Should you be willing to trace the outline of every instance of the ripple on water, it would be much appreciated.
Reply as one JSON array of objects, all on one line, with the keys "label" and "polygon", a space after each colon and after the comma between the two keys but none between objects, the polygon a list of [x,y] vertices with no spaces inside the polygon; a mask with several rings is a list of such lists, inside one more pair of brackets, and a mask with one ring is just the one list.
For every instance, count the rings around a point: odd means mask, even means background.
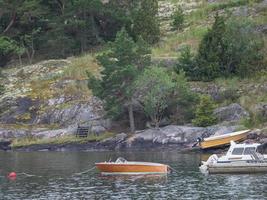
[{"label": "ripple on water", "polygon": [[[198,169],[198,165],[201,156],[197,154],[180,154],[175,151],[165,152],[148,152],[67,152],[44,152],[22,153],[0,153],[0,173],[4,175],[11,171],[25,172],[42,176],[42,178],[32,177],[18,176],[16,181],[9,181],[4,177],[0,177],[0,199],[12,200],[15,199],[48,200],[74,199],[121,199],[125,200],[130,199],[267,199],[267,175],[215,175],[205,176],[200,173]],[[96,162],[114,159],[120,156],[134,160],[159,162],[168,164],[174,168],[175,172],[166,176],[155,175],[139,176],[102,176],[95,170],[86,174],[76,175],[74,173],[91,168]]]}]

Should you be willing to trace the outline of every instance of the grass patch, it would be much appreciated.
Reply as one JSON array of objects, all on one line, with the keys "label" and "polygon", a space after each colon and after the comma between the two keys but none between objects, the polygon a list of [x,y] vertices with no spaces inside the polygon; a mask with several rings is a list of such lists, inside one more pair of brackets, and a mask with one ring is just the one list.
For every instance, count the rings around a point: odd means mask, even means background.
[{"label": "grass patch", "polygon": [[86,54],[81,56],[73,58],[69,67],[66,68],[63,72],[62,76],[64,79],[81,80],[87,79],[86,71],[89,71],[95,75],[99,75],[101,69],[99,65],[98,65],[94,54]]},{"label": "grass patch", "polygon": [[61,127],[57,124],[49,124],[41,125],[43,124],[34,125],[23,123],[19,123],[15,124],[0,124],[1,129],[2,128],[15,130],[17,129],[30,130],[40,128],[52,130],[57,129],[58,129]]},{"label": "grass patch", "polygon": [[207,27],[198,26],[196,27],[191,27],[180,33],[174,33],[168,37],[165,41],[160,42],[160,44],[152,49],[152,57],[176,57],[178,56],[179,48],[180,45],[187,45],[191,46],[193,51],[195,50],[196,52],[199,43],[201,39],[207,31]]},{"label": "grass patch", "polygon": [[32,145],[42,145],[46,144],[57,145],[63,144],[78,143],[80,144],[90,142],[95,142],[103,140],[107,138],[115,136],[115,133],[107,132],[106,133],[98,135],[92,134],[94,135],[89,135],[89,136],[85,138],[81,138],[77,137],[74,135],[69,135],[56,137],[50,138],[40,138],[32,136],[31,135],[23,138],[18,138],[13,140],[11,146],[13,148],[24,147]]},{"label": "grass patch", "polygon": [[51,85],[56,81],[52,80],[35,80],[31,81],[30,85],[31,91],[27,95],[33,99],[40,99],[44,100],[52,98],[54,96],[54,92],[56,92],[51,89]]}]

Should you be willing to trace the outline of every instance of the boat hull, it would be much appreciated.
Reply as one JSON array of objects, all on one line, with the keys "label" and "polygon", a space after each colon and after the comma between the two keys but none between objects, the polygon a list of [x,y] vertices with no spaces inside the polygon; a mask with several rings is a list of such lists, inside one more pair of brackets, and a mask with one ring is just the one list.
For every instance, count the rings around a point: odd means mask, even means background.
[{"label": "boat hull", "polygon": [[228,145],[230,144],[230,141],[239,142],[245,140],[247,137],[247,132],[237,135],[229,136],[224,138],[220,138],[212,140],[204,141],[200,142],[200,147],[203,149],[213,148],[221,146]]},{"label": "boat hull", "polygon": [[121,163],[123,164],[113,163],[96,163],[96,166],[99,171],[103,174],[109,175],[116,174],[164,174],[168,173],[168,166],[166,165],[154,165],[134,164],[129,164]]},{"label": "boat hull", "polygon": [[208,166],[208,170],[210,174],[216,174],[233,173],[247,173],[245,174],[254,173],[266,173],[267,171],[267,162],[263,162],[265,163],[239,163],[221,164],[219,163]]}]

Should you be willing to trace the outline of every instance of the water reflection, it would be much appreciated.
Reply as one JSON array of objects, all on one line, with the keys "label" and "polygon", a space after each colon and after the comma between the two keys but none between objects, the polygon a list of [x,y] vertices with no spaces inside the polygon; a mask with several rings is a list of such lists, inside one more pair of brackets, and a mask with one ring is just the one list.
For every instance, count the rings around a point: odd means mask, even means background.
[{"label": "water reflection", "polygon": [[[203,176],[198,169],[198,165],[201,160],[205,160],[209,155],[179,153],[175,151],[148,151],[126,152],[0,152],[0,184],[0,199],[61,199],[165,199],[267,199],[266,187],[267,185],[267,175],[217,175]],[[143,161],[164,163],[170,165],[176,171],[166,176],[162,175],[128,176],[124,175],[116,176],[103,176],[96,170],[83,174],[74,174],[91,168],[95,162],[114,160],[118,157],[123,157],[129,160],[136,161]],[[15,181],[11,181],[4,177],[9,171],[24,172],[37,175],[43,177],[30,177],[23,175],[19,175]]]}]

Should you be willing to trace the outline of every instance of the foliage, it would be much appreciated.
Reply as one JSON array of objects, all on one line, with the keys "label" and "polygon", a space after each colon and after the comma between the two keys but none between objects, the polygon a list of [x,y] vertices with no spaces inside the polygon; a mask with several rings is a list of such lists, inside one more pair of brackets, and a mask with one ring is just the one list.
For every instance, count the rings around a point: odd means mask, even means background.
[{"label": "foliage", "polygon": [[194,55],[192,54],[190,46],[185,46],[181,51],[181,53],[178,59],[178,61],[175,68],[175,70],[178,74],[182,69],[185,72],[186,76],[190,77],[191,76],[193,80],[194,75],[192,74],[194,74],[196,70],[195,68],[196,64],[195,65]]},{"label": "foliage", "polygon": [[225,76],[238,75],[242,77],[247,76],[254,72],[258,68],[260,68],[261,62],[263,58],[260,51],[263,44],[253,32],[252,25],[246,22],[241,22],[234,20],[228,20],[227,26],[224,22],[224,18],[217,16],[211,32],[210,32],[204,38],[200,46],[197,61],[199,64],[199,74],[202,79],[206,80],[210,80],[220,76]]},{"label": "foliage", "polygon": [[196,115],[194,120],[192,121],[194,125],[201,126],[205,127],[208,126],[215,124],[217,120],[213,113],[214,109],[215,109],[215,105],[210,96],[203,95],[200,99],[200,103],[197,106],[196,111]]},{"label": "foliage", "polygon": [[158,0],[139,0],[141,1],[137,1],[137,5],[136,8],[133,12],[133,29],[132,31],[135,38],[138,38],[140,35],[147,43],[151,44],[155,43],[159,41],[160,32],[158,18],[157,16],[158,12]]},{"label": "foliage", "polygon": [[[263,54],[262,50],[264,45],[260,35],[253,31],[253,25],[248,21],[240,21],[234,17],[227,20],[224,17],[216,15],[214,23],[212,27],[204,36],[199,46],[198,52],[195,58],[191,58],[190,52],[187,50],[181,55],[179,68],[181,68],[190,76],[192,80],[200,80],[209,81],[219,77],[229,77],[235,75],[242,77],[248,76],[259,70],[263,69]],[[187,66],[189,62],[191,66]]]},{"label": "foliage", "polygon": [[4,36],[0,36],[0,67],[4,66],[11,58],[12,56],[18,52],[18,47],[15,41],[11,39],[8,37]]},{"label": "foliage", "polygon": [[146,69],[136,80],[134,86],[135,96],[140,103],[143,107],[146,114],[158,128],[162,118],[162,117],[168,113],[173,114],[177,112],[181,112],[181,107],[189,113],[192,105],[195,101],[195,97],[191,92],[187,83],[185,76],[183,72],[176,74],[172,73],[165,68],[159,67],[154,66]]},{"label": "foliage", "polygon": [[139,76],[134,85],[135,94],[143,106],[145,112],[147,116],[151,118],[152,121],[158,128],[164,112],[168,106],[172,95],[174,91],[175,87],[175,83],[172,78],[168,72],[165,68],[155,67],[151,67],[144,70],[143,74]]},{"label": "foliage", "polygon": [[195,106],[199,101],[199,95],[193,92],[190,88],[189,82],[188,82],[184,71],[179,71],[177,75],[176,73],[175,80],[176,83],[175,90],[173,97],[171,101],[171,104],[168,110],[168,111],[172,116],[172,121],[183,124],[192,120],[194,116],[195,112]]},{"label": "foliage", "polygon": [[[0,34],[11,39],[9,41],[15,41],[20,48],[18,54],[20,61],[24,61],[20,58],[28,57],[30,64],[36,56],[42,56],[42,58],[53,58],[66,57],[70,55],[76,55],[84,52],[88,50],[93,50],[98,46],[105,42],[114,40],[116,34],[122,27],[126,27],[127,31],[133,36],[136,42],[141,35],[148,42],[156,42],[159,38],[159,28],[157,18],[157,0],[143,1],[145,0],[131,1],[127,0],[123,1],[81,0],[65,1],[67,0],[50,0],[46,1],[40,0],[27,0],[23,1],[7,0],[0,0]],[[4,66],[4,59],[10,59],[9,54],[5,54],[1,60]]]},{"label": "foliage", "polygon": [[183,11],[180,5],[174,12],[172,16],[171,15],[172,23],[172,27],[175,29],[181,30],[183,27],[185,18],[184,15]]},{"label": "foliage", "polygon": [[150,50],[147,45],[143,41],[135,43],[131,37],[130,38],[125,29],[124,28],[118,33],[114,42],[110,43],[106,51],[96,57],[99,63],[104,69],[100,72],[101,79],[100,80],[96,78],[88,72],[89,81],[88,86],[93,90],[93,94],[104,100],[105,100],[105,107],[107,112],[109,116],[115,117],[122,113],[123,106],[127,105],[129,113],[130,120],[131,120],[132,110],[132,96],[131,85],[140,72],[141,73],[144,67],[150,64]]}]

